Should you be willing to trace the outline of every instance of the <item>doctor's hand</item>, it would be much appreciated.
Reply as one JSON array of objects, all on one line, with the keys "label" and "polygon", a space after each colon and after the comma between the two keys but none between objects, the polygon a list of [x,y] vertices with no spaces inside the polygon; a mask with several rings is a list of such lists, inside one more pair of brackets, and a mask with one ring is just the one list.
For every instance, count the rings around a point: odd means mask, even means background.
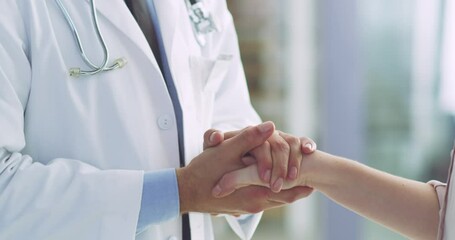
[{"label": "doctor's hand", "polygon": [[200,212],[216,214],[222,214],[222,213],[235,215],[239,214],[256,213],[271,208],[294,202],[296,200],[307,196],[311,193],[312,189],[307,187],[298,187],[278,193],[274,193],[268,187],[254,186],[247,186],[223,198],[215,198],[212,194],[212,190],[220,178],[226,173],[241,169],[245,167],[242,159],[248,152],[264,143],[274,134],[275,130],[273,123],[267,122],[257,126],[247,128],[230,138],[223,141],[216,146],[205,149],[202,153],[192,160],[190,164],[183,168],[177,169],[177,175],[180,198],[180,209],[181,213],[190,212]]},{"label": "doctor's hand", "polygon": [[[262,185],[270,187],[274,192],[278,192],[282,189],[284,182],[292,182],[296,180],[298,175],[299,175],[302,158],[302,153],[309,154],[316,150],[316,143],[311,139],[304,137],[300,138],[278,131],[274,131],[274,133],[262,144],[249,151],[242,159],[242,160],[246,166],[254,164],[257,165],[257,173],[262,181]],[[204,149],[211,147],[216,146],[226,140],[238,135],[241,131],[224,132],[213,129],[207,131],[204,137]]]}]

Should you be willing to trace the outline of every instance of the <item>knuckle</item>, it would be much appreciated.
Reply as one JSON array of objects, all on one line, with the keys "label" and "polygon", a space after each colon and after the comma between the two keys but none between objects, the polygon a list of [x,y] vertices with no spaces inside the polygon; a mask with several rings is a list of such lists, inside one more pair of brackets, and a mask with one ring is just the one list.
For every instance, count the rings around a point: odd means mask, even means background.
[{"label": "knuckle", "polygon": [[275,149],[282,152],[290,152],[290,147],[288,143],[284,141],[277,141],[274,146]]},{"label": "knuckle", "polygon": [[300,144],[300,139],[295,137],[291,137],[287,138],[287,140],[288,144],[294,147],[297,147],[298,148]]}]

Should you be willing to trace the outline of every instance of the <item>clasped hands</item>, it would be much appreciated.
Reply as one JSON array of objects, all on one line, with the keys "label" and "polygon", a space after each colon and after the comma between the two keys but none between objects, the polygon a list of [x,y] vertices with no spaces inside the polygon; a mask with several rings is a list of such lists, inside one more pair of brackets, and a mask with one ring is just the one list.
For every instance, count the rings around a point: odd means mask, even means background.
[{"label": "clasped hands", "polygon": [[179,188],[181,213],[190,212],[201,212],[215,214],[226,214],[237,215],[257,212],[291,203],[298,199],[308,196],[312,192],[313,188],[303,185],[299,177],[302,159],[304,154],[310,154],[315,151],[316,145],[311,139],[295,137],[275,130],[273,122],[266,122],[261,124],[238,131],[224,133],[214,130],[208,130],[204,135],[204,151],[191,161],[189,165],[183,168],[177,169],[177,176]]}]

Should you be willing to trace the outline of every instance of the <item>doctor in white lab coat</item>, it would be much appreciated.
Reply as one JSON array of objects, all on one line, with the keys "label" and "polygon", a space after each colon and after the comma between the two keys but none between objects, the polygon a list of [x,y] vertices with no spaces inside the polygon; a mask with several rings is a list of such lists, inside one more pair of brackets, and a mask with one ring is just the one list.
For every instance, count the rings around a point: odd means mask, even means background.
[{"label": "doctor in white lab coat", "polygon": [[[79,53],[70,28],[54,0],[4,0],[0,8],[0,239],[180,239],[181,231],[179,201],[171,197],[179,194],[175,169],[180,167],[178,122],[171,97],[157,62],[144,35],[123,0],[96,0],[100,27],[110,51],[111,59],[122,57],[129,61],[123,68],[90,76],[72,77],[67,73],[71,67],[87,68]],[[172,78],[181,108],[183,155],[187,163],[202,152],[203,136],[206,129],[213,128],[224,131],[241,129],[249,125],[257,124],[260,120],[250,103],[239,54],[233,22],[224,0],[206,0],[205,5],[216,19],[220,31],[209,35],[205,46],[199,45],[194,36],[184,0],[154,0],[164,57],[168,64],[168,73]],[[87,56],[96,63],[103,62],[103,53],[96,41],[89,0],[62,0],[78,29]],[[137,234],[145,172],[158,181],[150,186],[160,190],[150,197],[163,211],[145,213],[153,217],[150,223]],[[190,213],[191,236],[193,240],[213,239],[210,215],[201,213]],[[228,222],[242,239],[250,239],[261,217],[259,213],[240,223],[232,218]],[[163,191],[159,184],[170,186]]]}]

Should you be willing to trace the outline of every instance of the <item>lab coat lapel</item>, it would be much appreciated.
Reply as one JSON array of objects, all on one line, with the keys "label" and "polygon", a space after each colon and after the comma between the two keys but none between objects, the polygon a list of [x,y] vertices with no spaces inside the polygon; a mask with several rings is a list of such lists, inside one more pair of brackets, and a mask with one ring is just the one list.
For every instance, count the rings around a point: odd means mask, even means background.
[{"label": "lab coat lapel", "polygon": [[[172,75],[175,76],[175,71],[173,71],[173,66],[175,66],[173,63],[174,41],[177,24],[182,14],[181,9],[181,5],[177,2],[178,0],[153,0],[154,4],[156,10],[159,23],[164,46],[167,58],[169,63],[169,67]],[[185,1],[181,0],[182,4]]]},{"label": "lab coat lapel", "polygon": [[[149,60],[151,61],[155,68],[159,69],[159,67],[154,56],[142,31],[136,21],[127,7],[123,0],[96,0],[96,8],[100,14],[99,17],[101,23],[102,16],[108,21],[112,23],[118,30],[124,34],[139,48],[140,48],[142,53],[146,55]],[[89,5],[91,0],[86,0]]]},{"label": "lab coat lapel", "polygon": [[[190,86],[187,81],[191,80],[191,75],[189,63],[189,59],[190,53],[196,51],[191,42],[194,36],[190,24],[186,6],[184,0],[154,0],[165,51],[171,74],[181,103],[185,104],[186,99],[190,99],[192,98]],[[184,107],[184,112],[187,107]]]}]

